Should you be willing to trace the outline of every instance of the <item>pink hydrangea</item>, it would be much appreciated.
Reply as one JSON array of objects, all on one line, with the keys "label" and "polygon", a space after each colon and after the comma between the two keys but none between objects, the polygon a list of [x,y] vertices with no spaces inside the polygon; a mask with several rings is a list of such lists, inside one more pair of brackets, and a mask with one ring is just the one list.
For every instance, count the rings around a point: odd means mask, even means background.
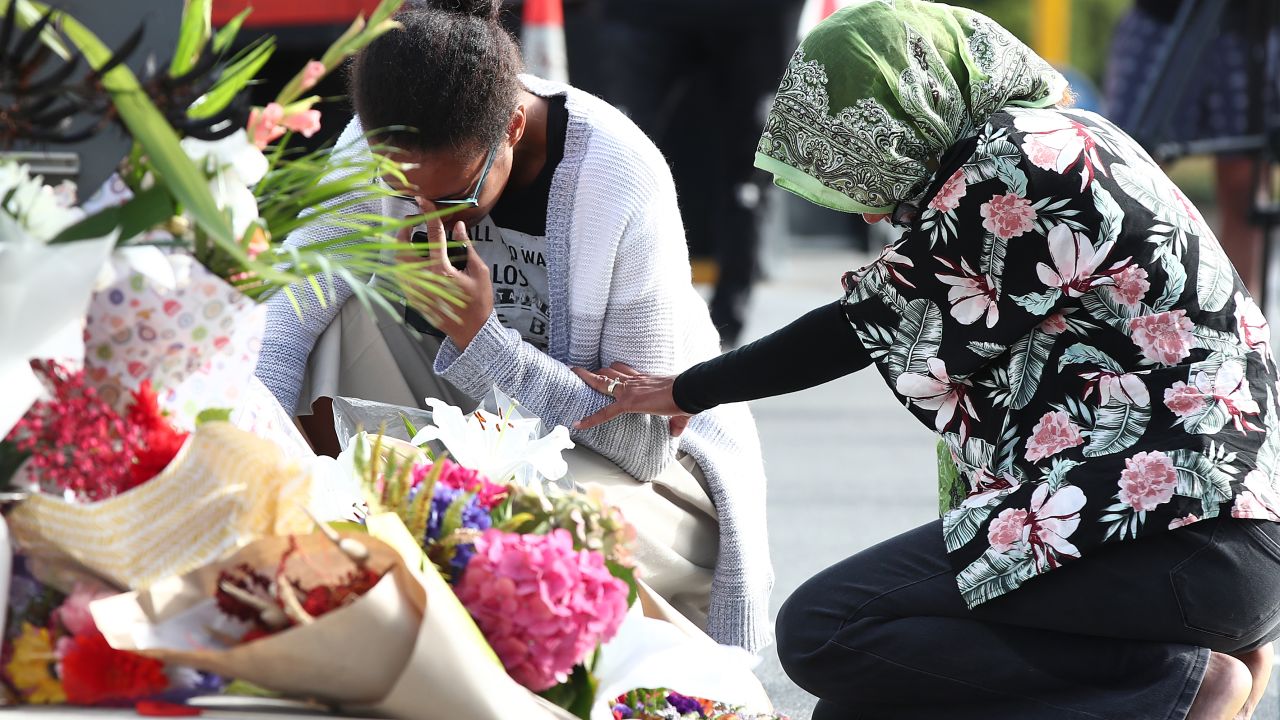
[{"label": "pink hydrangea", "polygon": [[523,535],[488,529],[475,543],[475,553],[455,591],[514,680],[534,691],[543,691],[567,680],[570,673],[599,644],[613,638],[627,611],[628,586],[610,573],[600,552],[574,549],[572,537],[565,529],[556,529],[545,535]]},{"label": "pink hydrangea", "polygon": [[1036,217],[1036,213],[1030,201],[1014,193],[1009,194],[993,196],[990,201],[981,206],[980,213],[984,219],[983,227],[1001,239],[1009,239],[1033,230]]},{"label": "pink hydrangea", "polygon": [[993,550],[999,553],[1005,553],[1022,543],[1024,530],[1029,514],[1026,510],[1010,508],[1002,511],[991,523],[988,530],[988,540]]},{"label": "pink hydrangea", "polygon": [[1080,445],[1084,442],[1079,429],[1071,420],[1067,413],[1063,411],[1048,412],[1041,418],[1033,430],[1032,437],[1027,441],[1026,459],[1031,462],[1036,462],[1069,448]]},{"label": "pink hydrangea", "polygon": [[967,184],[962,169],[955,172],[943,185],[935,197],[928,205],[939,212],[949,212],[956,209],[967,191]]},{"label": "pink hydrangea", "polygon": [[1172,412],[1180,418],[1185,418],[1202,410],[1206,404],[1203,394],[1194,387],[1188,385],[1184,382],[1178,381],[1164,391],[1164,403]]},{"label": "pink hydrangea", "polygon": [[1194,326],[1182,309],[1167,312],[1140,316],[1130,320],[1131,337],[1146,359],[1168,365],[1175,365],[1190,354],[1193,337],[1191,332]]},{"label": "pink hydrangea", "polygon": [[1114,285],[1110,286],[1111,295],[1118,302],[1129,307],[1138,307],[1151,287],[1146,270],[1135,265],[1130,265],[1114,276]]},{"label": "pink hydrangea", "polygon": [[1177,472],[1170,458],[1161,451],[1137,453],[1125,461],[1126,469],[1121,472],[1119,500],[1138,511],[1150,511],[1171,499],[1177,484]]}]

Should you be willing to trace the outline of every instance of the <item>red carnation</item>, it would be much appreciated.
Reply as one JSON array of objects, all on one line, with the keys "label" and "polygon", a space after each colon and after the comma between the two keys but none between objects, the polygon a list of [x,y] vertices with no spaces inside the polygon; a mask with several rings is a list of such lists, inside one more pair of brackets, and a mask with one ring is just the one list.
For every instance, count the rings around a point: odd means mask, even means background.
[{"label": "red carnation", "polygon": [[69,703],[83,705],[96,705],[107,701],[134,699],[156,694],[168,689],[169,681],[160,661],[133,653],[113,649],[100,632],[95,630],[72,638],[61,653],[60,678]]}]

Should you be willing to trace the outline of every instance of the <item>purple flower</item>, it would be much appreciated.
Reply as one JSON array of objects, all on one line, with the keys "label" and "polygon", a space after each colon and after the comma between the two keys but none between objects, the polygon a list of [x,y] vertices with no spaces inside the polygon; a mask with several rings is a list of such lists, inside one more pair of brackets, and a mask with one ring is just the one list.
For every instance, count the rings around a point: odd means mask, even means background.
[{"label": "purple flower", "polygon": [[[444,519],[450,506],[460,497],[470,495],[461,489],[449,488],[438,484],[434,490],[428,522],[426,537],[427,541],[439,541]],[[468,497],[462,511],[461,527],[478,531],[488,530],[491,526],[491,519],[489,514],[480,503],[477,497],[472,495]],[[451,563],[455,578],[459,576],[474,554],[474,548],[471,543],[458,545]]]},{"label": "purple flower", "polygon": [[667,697],[668,703],[682,715],[695,713],[700,717],[705,717],[702,710],[701,704],[695,699],[674,692],[670,692]]},{"label": "purple flower", "polygon": [[618,718],[623,720],[628,719],[633,717],[633,711],[628,705],[619,703],[614,705],[612,709],[615,718]]}]

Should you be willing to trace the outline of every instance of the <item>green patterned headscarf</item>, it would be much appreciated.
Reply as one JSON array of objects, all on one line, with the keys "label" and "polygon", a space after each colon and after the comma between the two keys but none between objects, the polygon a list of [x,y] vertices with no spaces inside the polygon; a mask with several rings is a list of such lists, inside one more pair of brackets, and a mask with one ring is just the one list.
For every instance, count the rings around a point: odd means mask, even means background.
[{"label": "green patterned headscarf", "polygon": [[1057,71],[1004,29],[979,13],[938,3],[909,0],[864,0],[834,14],[810,32],[788,65],[758,147],[756,166],[772,173],[778,185],[814,203],[845,212],[888,213],[900,202],[919,199],[939,158],[954,143],[974,134],[993,113],[1006,106],[1045,107],[1058,103],[1068,83]]}]

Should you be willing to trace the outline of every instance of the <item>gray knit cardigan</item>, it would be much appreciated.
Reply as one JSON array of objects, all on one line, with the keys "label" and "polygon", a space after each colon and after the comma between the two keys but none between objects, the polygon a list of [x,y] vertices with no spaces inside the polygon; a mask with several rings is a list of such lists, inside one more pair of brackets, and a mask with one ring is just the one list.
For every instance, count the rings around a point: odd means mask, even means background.
[{"label": "gray knit cardigan", "polygon": [[[570,367],[601,368],[619,360],[649,374],[672,374],[718,353],[718,339],[705,304],[692,285],[686,244],[669,167],[652,142],[620,112],[597,98],[570,87],[524,76],[525,87],[540,96],[565,95],[569,118],[563,158],[553,176],[547,219],[547,251],[551,315],[548,353],[541,352],[492,317],[463,353],[446,340],[436,362],[436,372],[473,397],[482,397],[495,385],[551,425],[571,425],[611,402],[576,378]],[[768,549],[765,507],[766,478],[754,421],[744,404],[723,406],[695,417],[678,441],[671,439],[666,418],[632,414],[573,436],[643,482],[658,476],[681,450],[694,457],[704,471],[720,524],[719,553],[713,581],[707,632],[717,641],[757,651],[772,641],[767,609],[773,578]],[[294,409],[310,351],[352,291],[335,279],[335,296],[325,309],[313,301],[300,320],[285,297],[270,301],[267,331],[257,375],[286,407]],[[367,153],[357,119],[346,129],[338,145]],[[291,235],[288,244],[303,245],[347,231],[337,229],[331,234],[313,231]],[[351,213],[381,211],[376,207],[352,206]],[[295,294],[303,303],[311,294],[304,289]]]}]

